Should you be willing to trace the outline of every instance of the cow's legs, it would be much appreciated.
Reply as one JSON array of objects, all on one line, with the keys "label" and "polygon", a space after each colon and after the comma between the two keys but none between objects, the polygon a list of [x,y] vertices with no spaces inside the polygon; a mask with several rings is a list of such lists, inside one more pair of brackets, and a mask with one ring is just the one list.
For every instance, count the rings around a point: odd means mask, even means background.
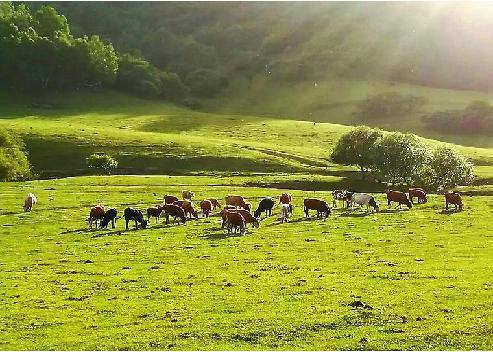
[{"label": "cow's legs", "polygon": [[128,226],[129,220],[126,219],[125,222],[126,220],[126,230],[128,230]]},{"label": "cow's legs", "polygon": [[448,210],[448,202],[446,200],[446,210]]},{"label": "cow's legs", "polygon": [[114,230],[115,226],[115,219],[110,220],[112,221],[112,227]]}]

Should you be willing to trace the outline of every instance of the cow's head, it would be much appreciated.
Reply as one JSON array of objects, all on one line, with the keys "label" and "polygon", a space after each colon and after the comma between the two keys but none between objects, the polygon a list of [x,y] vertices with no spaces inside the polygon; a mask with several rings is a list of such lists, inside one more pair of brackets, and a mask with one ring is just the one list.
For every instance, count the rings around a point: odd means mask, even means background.
[{"label": "cow's head", "polygon": [[368,204],[374,208],[378,213],[379,210],[379,206],[378,204],[373,197],[369,200],[369,203]]}]

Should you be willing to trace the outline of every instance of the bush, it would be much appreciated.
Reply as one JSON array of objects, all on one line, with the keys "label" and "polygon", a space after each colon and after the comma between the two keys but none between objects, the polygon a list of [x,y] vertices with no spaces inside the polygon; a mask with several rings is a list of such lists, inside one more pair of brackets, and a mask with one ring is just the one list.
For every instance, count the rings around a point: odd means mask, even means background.
[{"label": "bush", "polygon": [[189,73],[186,78],[185,83],[190,88],[191,94],[201,97],[211,97],[217,94],[219,91],[227,86],[227,80],[221,76],[219,72],[209,69],[199,69]]},{"label": "bush", "polygon": [[86,162],[89,168],[92,168],[104,173],[111,174],[111,170],[118,168],[118,162],[110,156],[104,153],[95,153],[86,158]]},{"label": "bush", "polygon": [[161,78],[158,70],[148,62],[141,58],[135,57],[129,54],[124,54],[119,59],[119,68],[116,83],[117,88],[121,89],[134,94],[144,97],[158,97],[161,91]]},{"label": "bush", "polygon": [[161,87],[161,95],[164,99],[180,103],[184,102],[187,98],[189,94],[189,90],[187,86],[183,83],[179,76],[175,73],[169,72],[160,72]]},{"label": "bush", "polygon": [[362,117],[377,118],[382,118],[411,113],[419,111],[420,108],[427,103],[427,98],[411,95],[403,95],[396,92],[387,92],[374,95],[368,97],[357,105],[359,111],[355,114]]},{"label": "bush", "polygon": [[2,128],[0,128],[0,181],[17,181],[29,179],[31,176],[31,172],[29,162],[26,154],[23,150],[23,146],[22,142]]}]

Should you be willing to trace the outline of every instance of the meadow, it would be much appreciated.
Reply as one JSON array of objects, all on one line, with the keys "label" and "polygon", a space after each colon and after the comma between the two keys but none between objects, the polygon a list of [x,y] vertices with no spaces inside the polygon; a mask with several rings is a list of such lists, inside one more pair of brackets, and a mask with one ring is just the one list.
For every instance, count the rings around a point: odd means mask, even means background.
[{"label": "meadow", "polygon": [[[367,349],[371,350],[408,349],[489,349],[493,347],[492,276],[493,259],[491,224],[492,197],[488,186],[474,186],[463,190],[465,206],[463,212],[445,211],[442,196],[432,194],[428,203],[405,210],[388,209],[381,193],[375,195],[382,206],[379,213],[356,210],[335,209],[329,219],[303,218],[302,198],[317,197],[331,201],[329,187],[339,181],[333,176],[312,176],[330,186],[322,190],[297,190],[298,180],[307,189],[312,175],[301,176],[270,174],[259,176],[119,176],[79,177],[3,184],[0,219],[0,349],[32,350],[65,349],[92,350],[151,349]],[[89,230],[85,221],[91,206],[99,203],[122,211],[127,205],[143,209],[161,203],[163,194],[179,194],[184,188],[195,191],[197,200],[212,196],[221,199],[227,194],[241,194],[255,205],[262,196],[279,196],[282,191],[272,185],[291,185],[295,209],[289,223],[280,224],[278,206],[272,217],[261,221],[260,229],[249,229],[244,236],[230,236],[220,228],[219,216],[191,221],[184,225],[153,223],[146,229],[124,231],[124,221],[119,220],[116,230]],[[23,198],[31,191],[37,195],[38,202],[31,213],[22,212]]]}]

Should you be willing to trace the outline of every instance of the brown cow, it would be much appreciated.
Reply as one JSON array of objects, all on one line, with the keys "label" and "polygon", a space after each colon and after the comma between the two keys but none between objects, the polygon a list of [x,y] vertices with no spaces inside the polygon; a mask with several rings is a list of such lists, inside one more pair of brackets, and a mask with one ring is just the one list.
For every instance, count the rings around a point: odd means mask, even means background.
[{"label": "brown cow", "polygon": [[247,208],[247,204],[242,196],[236,195],[228,195],[225,197],[225,201],[226,205],[232,205],[236,207],[238,207]]},{"label": "brown cow", "polygon": [[164,198],[164,204],[172,204],[177,201],[178,201],[178,198],[176,196],[170,195],[165,195]]},{"label": "brown cow", "polygon": [[208,218],[212,210],[212,203],[210,200],[206,199],[200,202],[200,206],[202,213],[204,217]]},{"label": "brown cow", "polygon": [[166,204],[163,208],[165,214],[166,224],[169,224],[169,218],[171,215],[174,219],[173,222],[175,222],[176,218],[180,218],[183,223],[185,224],[186,220],[185,212],[183,208],[177,205],[173,204]]},{"label": "brown cow", "polygon": [[290,204],[292,199],[291,195],[287,193],[283,193],[280,197],[280,204]]},{"label": "brown cow", "polygon": [[87,219],[89,224],[89,227],[92,228],[92,224],[94,220],[97,229],[98,220],[101,221],[104,217],[105,212],[103,206],[98,205],[98,206],[93,207],[91,208],[89,218]]},{"label": "brown cow", "polygon": [[158,205],[155,207],[151,207],[147,209],[147,219],[149,223],[150,216],[151,217],[155,217],[156,219],[156,223],[160,222],[159,221],[159,218],[164,208],[163,206]]},{"label": "brown cow", "polygon": [[243,216],[238,212],[234,211],[227,211],[226,213],[225,211],[226,222],[228,230],[228,234],[235,233],[239,231],[241,235],[245,232],[246,226],[245,220]]},{"label": "brown cow", "polygon": [[412,208],[412,203],[409,199],[405,193],[397,191],[387,191],[386,193],[388,202],[388,206],[391,206],[391,202],[395,202],[399,203],[398,208],[401,209],[401,205],[404,204],[410,209]]},{"label": "brown cow", "polygon": [[182,191],[182,195],[183,199],[187,200],[191,200],[194,195],[194,192],[193,192],[186,190],[184,191]]},{"label": "brown cow", "polygon": [[410,202],[413,203],[413,198],[416,197],[417,197],[418,201],[418,204],[423,204],[427,202],[427,195],[425,191],[423,189],[419,188],[409,188],[408,190]]},{"label": "brown cow", "polygon": [[304,199],[304,208],[305,216],[309,218],[309,210],[317,210],[317,216],[320,217],[324,212],[326,218],[330,215],[331,211],[329,207],[325,201],[319,199],[307,198],[309,199]]},{"label": "brown cow", "polygon": [[257,228],[259,227],[259,223],[258,221],[251,213],[244,209],[223,209],[220,213],[220,214],[222,218],[222,227],[223,229],[226,224],[227,220],[226,215],[227,212],[236,212],[240,213],[243,217],[245,221],[246,226],[248,225],[247,224],[251,223],[253,228]]},{"label": "brown cow", "polygon": [[220,208],[221,206],[219,202],[216,198],[208,198],[208,199],[211,203],[213,207],[214,211],[216,208]]},{"label": "brown cow", "polygon": [[36,204],[37,200],[36,196],[32,193],[29,193],[26,198],[24,202],[24,211],[26,212],[30,212],[35,204]]},{"label": "brown cow", "polygon": [[198,215],[196,210],[193,207],[193,203],[189,200],[185,200],[187,199],[183,200],[179,200],[173,203],[174,204],[179,206],[183,208],[185,212],[185,215],[189,217],[190,220],[192,218],[192,214],[196,219],[198,219]]},{"label": "brown cow", "polygon": [[456,192],[449,192],[444,194],[445,198],[446,211],[447,209],[448,211],[448,206],[449,204],[453,204],[455,207],[455,209],[459,208],[459,211],[462,211],[463,207],[462,199],[461,198],[460,193]]}]

